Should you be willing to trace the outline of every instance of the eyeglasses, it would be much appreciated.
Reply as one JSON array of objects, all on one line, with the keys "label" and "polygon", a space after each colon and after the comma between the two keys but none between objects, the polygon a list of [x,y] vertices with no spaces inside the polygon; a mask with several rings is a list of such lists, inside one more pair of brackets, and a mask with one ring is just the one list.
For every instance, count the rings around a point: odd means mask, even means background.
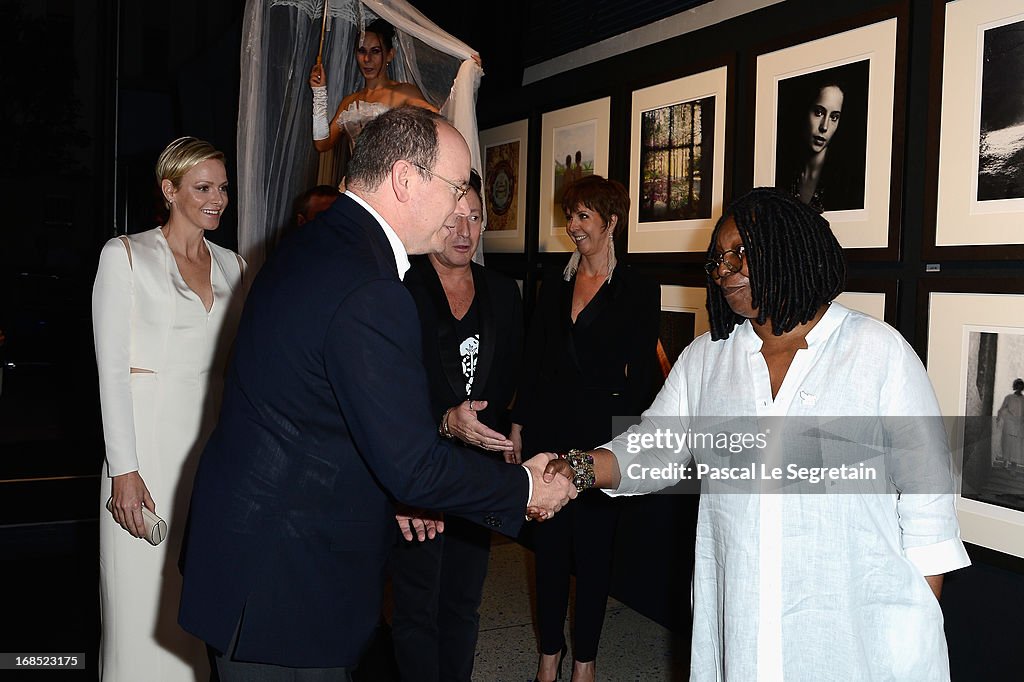
[{"label": "eyeglasses", "polygon": [[460,184],[454,182],[415,162],[410,162],[414,166],[427,173],[431,176],[440,180],[451,186],[456,196],[456,202],[460,201],[467,194],[470,189],[469,185],[464,183]]},{"label": "eyeglasses", "polygon": [[720,255],[709,260],[705,263],[704,268],[706,272],[712,279],[716,280],[720,278],[720,268],[723,264],[730,273],[734,273],[741,270],[745,256],[745,246],[739,246],[738,248],[725,251]]}]

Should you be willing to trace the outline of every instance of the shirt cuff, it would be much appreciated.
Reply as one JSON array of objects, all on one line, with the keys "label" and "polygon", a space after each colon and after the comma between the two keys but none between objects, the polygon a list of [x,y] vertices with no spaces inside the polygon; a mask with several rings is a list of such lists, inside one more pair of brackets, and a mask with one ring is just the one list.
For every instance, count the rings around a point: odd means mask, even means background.
[{"label": "shirt cuff", "polygon": [[526,503],[524,509],[529,506],[530,502],[533,498],[533,491],[534,485],[531,470],[523,463],[522,467],[526,472],[528,480],[528,495]]},{"label": "shirt cuff", "polygon": [[905,548],[905,555],[924,576],[939,575],[968,566],[972,563],[959,537],[933,544],[916,547]]}]

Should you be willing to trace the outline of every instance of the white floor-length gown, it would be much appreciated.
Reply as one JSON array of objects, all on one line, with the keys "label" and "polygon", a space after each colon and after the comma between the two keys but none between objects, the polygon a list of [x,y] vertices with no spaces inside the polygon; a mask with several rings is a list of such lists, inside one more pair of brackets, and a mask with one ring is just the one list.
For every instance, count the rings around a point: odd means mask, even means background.
[{"label": "white floor-length gown", "polygon": [[[159,227],[124,239],[111,239],[102,250],[93,293],[93,316],[107,466],[101,478],[100,545],[101,618],[100,675],[105,682],[207,680],[209,672],[204,643],[182,631],[176,621],[182,579],[177,566],[197,459],[218,414],[225,365],[240,313],[243,295],[241,259],[232,252],[207,242],[211,255],[211,282],[215,300],[210,312],[182,278],[170,248]],[[130,535],[116,523],[104,506],[111,493],[111,477],[138,469],[155,502],[157,514],[168,523],[168,537],[157,547]],[[132,367],[151,371],[130,373]]]}]

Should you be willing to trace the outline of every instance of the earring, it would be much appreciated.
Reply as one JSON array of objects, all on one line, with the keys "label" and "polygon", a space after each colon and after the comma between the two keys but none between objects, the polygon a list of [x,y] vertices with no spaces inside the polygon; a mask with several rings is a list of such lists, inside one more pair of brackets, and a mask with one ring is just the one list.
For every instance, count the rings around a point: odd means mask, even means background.
[{"label": "earring", "polygon": [[612,276],[613,271],[616,265],[616,258],[615,249],[614,238],[609,238],[609,248],[608,271],[608,276],[606,281],[610,281]]}]

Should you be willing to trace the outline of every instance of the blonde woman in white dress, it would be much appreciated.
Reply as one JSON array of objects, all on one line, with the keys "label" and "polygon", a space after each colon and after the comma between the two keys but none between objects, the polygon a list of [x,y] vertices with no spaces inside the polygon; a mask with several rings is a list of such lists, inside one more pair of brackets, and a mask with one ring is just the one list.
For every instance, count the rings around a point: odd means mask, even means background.
[{"label": "blonde woman in white dress", "polygon": [[[100,678],[105,681],[207,680],[210,678],[205,645],[178,628],[177,615],[181,578],[177,566],[197,458],[217,416],[226,359],[237,325],[243,297],[242,278],[245,264],[237,254],[205,240],[205,231],[217,228],[229,200],[223,154],[205,141],[187,137],[173,141],[158,158],[156,174],[170,216],[165,225],[138,234],[112,239],[103,246],[93,292],[93,317],[106,457],[100,497],[100,573],[101,611]],[[168,537],[155,547],[143,539],[142,506],[165,519]]]}]

